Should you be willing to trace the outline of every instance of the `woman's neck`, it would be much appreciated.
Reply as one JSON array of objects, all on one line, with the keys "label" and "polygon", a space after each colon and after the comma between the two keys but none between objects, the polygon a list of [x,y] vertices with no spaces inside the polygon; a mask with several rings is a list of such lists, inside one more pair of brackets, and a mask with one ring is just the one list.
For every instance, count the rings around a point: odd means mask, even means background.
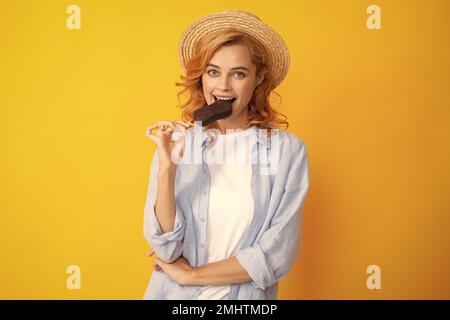
[{"label": "woman's neck", "polygon": [[243,119],[246,121],[239,121],[233,120],[233,121],[223,119],[219,120],[218,120],[214,123],[213,128],[217,130],[222,134],[227,134],[227,130],[230,130],[235,131],[248,129],[250,127],[247,122],[247,119]]}]

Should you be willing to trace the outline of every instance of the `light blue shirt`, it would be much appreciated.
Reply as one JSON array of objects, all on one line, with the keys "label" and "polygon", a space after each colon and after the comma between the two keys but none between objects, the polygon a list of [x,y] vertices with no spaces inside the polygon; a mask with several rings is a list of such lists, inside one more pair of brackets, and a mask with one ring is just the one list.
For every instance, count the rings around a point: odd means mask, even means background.
[{"label": "light blue shirt", "polygon": [[[229,300],[245,299],[254,300],[277,299],[278,283],[289,272],[299,255],[300,238],[303,210],[303,204],[309,188],[309,169],[306,146],[302,140],[293,134],[280,129],[275,129],[276,133],[270,140],[264,130],[253,125],[252,129],[257,143],[253,144],[251,153],[252,159],[252,192],[254,204],[254,216],[247,233],[234,255],[241,265],[249,274],[252,281],[231,285]],[[188,129],[183,158],[177,167],[175,182],[175,190],[176,210],[173,230],[163,234],[155,214],[155,207],[157,191],[158,156],[156,150],[151,163],[149,187],[144,212],[144,235],[157,256],[170,264],[182,255],[194,268],[208,263],[206,244],[206,221],[208,205],[210,180],[207,161],[203,158],[203,152],[211,141],[210,131],[200,131],[201,136],[197,135],[199,127]],[[187,300],[196,299],[201,286],[191,285],[182,286],[173,281],[162,271],[153,272],[143,299],[176,299]]]}]

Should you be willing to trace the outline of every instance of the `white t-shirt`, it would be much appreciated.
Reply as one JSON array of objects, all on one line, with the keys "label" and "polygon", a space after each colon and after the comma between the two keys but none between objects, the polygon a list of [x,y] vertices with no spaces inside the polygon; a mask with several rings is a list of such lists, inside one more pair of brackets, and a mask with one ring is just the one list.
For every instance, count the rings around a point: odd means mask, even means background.
[{"label": "white t-shirt", "polygon": [[[248,137],[256,132],[250,127],[249,129],[216,135],[216,141],[205,150],[210,176],[210,187],[207,222],[207,247],[208,263],[219,261],[233,256],[247,232],[253,218],[254,206],[251,187],[252,177],[252,167],[250,153],[253,145],[256,141],[256,134],[253,139]],[[223,286],[205,286],[200,289],[198,300],[215,299],[227,299],[230,291],[230,285]]]}]

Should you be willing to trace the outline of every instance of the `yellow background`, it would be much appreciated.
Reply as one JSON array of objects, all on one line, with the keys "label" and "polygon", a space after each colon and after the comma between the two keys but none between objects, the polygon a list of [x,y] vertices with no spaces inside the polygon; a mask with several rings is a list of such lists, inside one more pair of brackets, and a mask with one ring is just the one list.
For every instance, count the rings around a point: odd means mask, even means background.
[{"label": "yellow background", "polygon": [[[349,1],[241,1],[27,1],[1,0],[0,5],[0,146],[1,150],[0,219],[0,299],[142,299],[152,268],[152,259],[146,257],[148,246],[142,234],[143,213],[151,157],[156,147],[144,135],[147,126],[161,120],[178,119],[180,114],[174,83],[179,80],[178,43],[181,34],[192,21],[207,14],[233,8],[251,11],[275,28],[285,39],[292,55],[289,75],[277,91],[283,98],[280,109],[290,120],[289,131],[304,139],[309,151],[311,186],[305,205],[301,256],[288,276],[281,282],[279,299],[369,299],[450,298],[450,260],[449,93],[449,18],[449,1]],[[368,30],[366,8],[371,4],[380,5],[382,30]],[[368,290],[366,268],[371,264],[380,265],[382,290]],[[81,7],[81,30],[68,30],[66,9],[72,3]],[[68,290],[66,268],[70,265],[81,266],[81,290]],[[280,101],[275,97],[273,103],[279,107]]]}]

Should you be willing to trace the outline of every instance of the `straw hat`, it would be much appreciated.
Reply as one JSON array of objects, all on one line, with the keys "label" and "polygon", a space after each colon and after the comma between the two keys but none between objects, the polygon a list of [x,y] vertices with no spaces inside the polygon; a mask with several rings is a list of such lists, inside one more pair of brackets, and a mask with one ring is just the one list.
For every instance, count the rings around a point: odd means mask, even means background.
[{"label": "straw hat", "polygon": [[285,43],[281,37],[275,30],[253,14],[245,11],[237,10],[229,10],[219,13],[211,14],[197,20],[183,33],[179,43],[179,55],[181,64],[184,70],[186,70],[185,66],[187,61],[193,56],[195,46],[198,40],[202,38],[206,34],[229,27],[236,29],[252,37],[263,45],[266,49],[268,53],[268,72],[272,74],[274,81],[274,87],[280,84],[287,74],[290,62],[289,52]]}]

